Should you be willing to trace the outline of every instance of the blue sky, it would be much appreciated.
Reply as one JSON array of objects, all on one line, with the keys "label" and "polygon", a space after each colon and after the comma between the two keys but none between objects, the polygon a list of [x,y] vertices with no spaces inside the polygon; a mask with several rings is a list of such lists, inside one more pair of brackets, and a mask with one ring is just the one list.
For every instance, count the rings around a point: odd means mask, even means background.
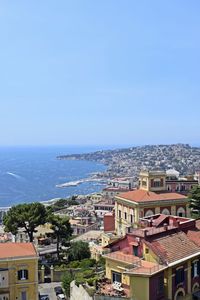
[{"label": "blue sky", "polygon": [[0,145],[50,145],[54,144],[77,145],[132,145],[182,142],[199,144],[200,132],[199,114],[200,110],[200,35],[199,0],[173,0],[139,0],[107,0],[95,1],[91,0],[27,1],[0,1],[0,124],[1,132]]}]

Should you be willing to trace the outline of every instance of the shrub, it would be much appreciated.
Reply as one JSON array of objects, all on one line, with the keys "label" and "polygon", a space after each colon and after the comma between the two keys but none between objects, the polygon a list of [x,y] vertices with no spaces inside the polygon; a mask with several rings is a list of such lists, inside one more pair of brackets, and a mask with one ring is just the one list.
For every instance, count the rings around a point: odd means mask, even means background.
[{"label": "shrub", "polygon": [[76,261],[72,261],[66,266],[69,268],[79,268],[80,267],[80,263],[82,262]]},{"label": "shrub", "polygon": [[95,259],[93,259],[85,258],[87,259],[83,259],[80,263],[80,267],[83,268],[88,268],[93,267],[96,263]]},{"label": "shrub", "polygon": [[70,294],[70,283],[74,280],[74,276],[73,276],[72,272],[66,272],[63,277],[62,280],[62,286],[65,291],[65,293],[69,298]]}]

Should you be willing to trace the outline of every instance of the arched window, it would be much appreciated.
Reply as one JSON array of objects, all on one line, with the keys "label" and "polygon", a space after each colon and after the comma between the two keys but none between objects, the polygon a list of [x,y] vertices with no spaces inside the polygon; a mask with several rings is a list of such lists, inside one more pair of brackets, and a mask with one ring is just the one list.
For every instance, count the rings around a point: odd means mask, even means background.
[{"label": "arched window", "polygon": [[149,209],[149,210],[146,211],[145,216],[146,217],[153,215],[154,215],[153,211]]},{"label": "arched window", "polygon": [[177,210],[177,216],[181,217],[185,217],[186,213],[184,208],[183,207],[179,207]]},{"label": "arched window", "polygon": [[165,215],[170,215],[170,211],[166,208],[164,209],[163,209],[161,213]]},{"label": "arched window", "polygon": [[184,296],[182,291],[180,291],[177,296],[176,299],[177,300],[182,300]]}]

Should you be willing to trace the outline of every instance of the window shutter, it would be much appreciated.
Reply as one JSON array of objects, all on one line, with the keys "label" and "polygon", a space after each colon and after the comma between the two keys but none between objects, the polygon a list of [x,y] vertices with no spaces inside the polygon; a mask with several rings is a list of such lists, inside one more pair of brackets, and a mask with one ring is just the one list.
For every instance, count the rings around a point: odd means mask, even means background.
[{"label": "window shutter", "polygon": [[199,276],[200,274],[200,261],[198,261],[197,264],[198,267],[197,268],[198,272],[197,270]]},{"label": "window shutter", "polygon": [[18,271],[18,280],[21,280],[21,271],[22,270]]},{"label": "window shutter", "polygon": [[24,270],[25,274],[25,278],[28,279],[28,270]]},{"label": "window shutter", "polygon": [[180,282],[184,282],[184,274],[185,276],[184,272],[185,274],[184,269],[183,267],[180,271]]},{"label": "window shutter", "polygon": [[192,278],[194,278],[194,263],[192,263],[192,267],[191,274]]},{"label": "window shutter", "polygon": [[175,274],[175,283],[177,286],[178,282],[178,276],[179,278],[178,274],[179,276],[179,271],[177,270]]}]

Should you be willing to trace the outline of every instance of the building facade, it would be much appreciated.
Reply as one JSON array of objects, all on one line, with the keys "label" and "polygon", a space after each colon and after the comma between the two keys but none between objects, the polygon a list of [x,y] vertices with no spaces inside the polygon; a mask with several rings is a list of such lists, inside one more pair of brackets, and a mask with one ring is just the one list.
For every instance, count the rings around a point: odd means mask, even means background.
[{"label": "building facade", "polygon": [[2,243],[0,246],[0,299],[3,300],[38,300],[38,257],[34,245],[31,243]]},{"label": "building facade", "polygon": [[[105,247],[111,251],[103,257],[106,259],[106,276],[110,282],[110,286],[107,290],[112,296],[112,290],[116,282],[120,283],[121,289],[127,298],[141,300],[185,300],[200,299],[200,238],[199,221],[187,218],[162,215],[154,215],[154,216],[143,218],[140,224],[140,228],[134,229],[132,232]],[[106,290],[104,285],[104,291]]]},{"label": "building facade", "polygon": [[166,192],[166,176],[165,172],[152,171],[150,172],[140,172],[140,188],[137,190],[131,191],[117,195],[115,198],[115,227],[117,235],[125,235],[132,227],[136,227],[139,222],[140,218],[156,214],[175,215],[182,217],[190,217],[190,212],[188,198],[184,195],[178,193]]}]

